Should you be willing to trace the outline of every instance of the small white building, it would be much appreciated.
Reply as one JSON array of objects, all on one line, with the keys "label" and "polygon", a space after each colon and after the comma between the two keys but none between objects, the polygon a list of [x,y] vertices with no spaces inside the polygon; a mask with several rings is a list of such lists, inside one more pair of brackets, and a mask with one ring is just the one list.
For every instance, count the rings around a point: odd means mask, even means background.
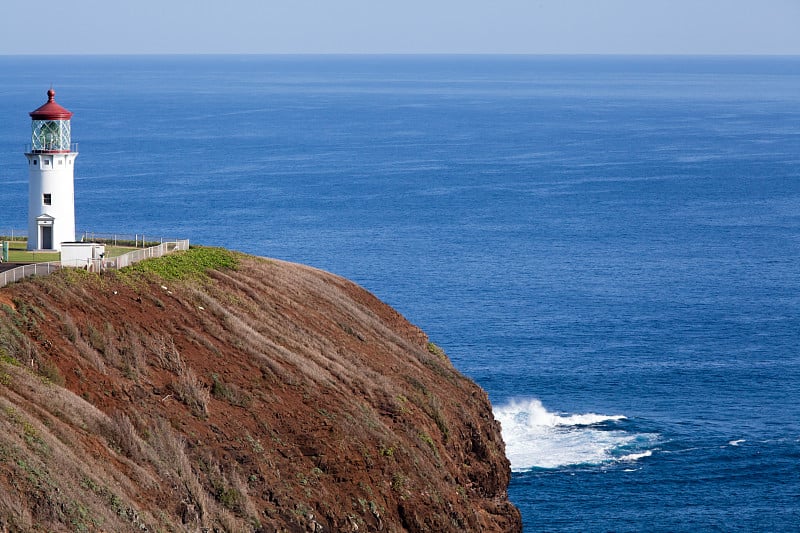
[{"label": "small white building", "polygon": [[61,265],[65,267],[87,268],[92,269],[94,265],[98,265],[105,256],[105,245],[96,243],[86,242],[63,242],[61,245]]},{"label": "small white building", "polygon": [[62,250],[62,243],[75,241],[74,174],[74,162],[78,154],[76,146],[71,144],[71,119],[72,113],[55,102],[55,92],[51,89],[47,92],[48,101],[30,114],[32,121],[31,145],[26,153],[29,167],[28,250]]}]

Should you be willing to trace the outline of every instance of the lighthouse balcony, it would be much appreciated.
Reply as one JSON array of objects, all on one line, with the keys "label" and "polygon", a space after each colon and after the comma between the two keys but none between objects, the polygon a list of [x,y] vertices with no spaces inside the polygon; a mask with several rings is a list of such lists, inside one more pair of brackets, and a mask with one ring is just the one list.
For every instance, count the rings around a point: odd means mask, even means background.
[{"label": "lighthouse balcony", "polygon": [[78,143],[71,143],[68,145],[61,145],[57,143],[53,143],[51,144],[38,144],[34,146],[28,143],[25,147],[25,153],[32,154],[40,154],[45,153],[49,154],[58,153],[78,153]]}]

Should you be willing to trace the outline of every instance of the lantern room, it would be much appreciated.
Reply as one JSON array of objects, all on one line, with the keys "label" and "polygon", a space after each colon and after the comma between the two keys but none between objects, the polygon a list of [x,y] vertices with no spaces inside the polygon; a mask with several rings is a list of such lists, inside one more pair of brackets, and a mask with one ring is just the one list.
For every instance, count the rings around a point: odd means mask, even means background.
[{"label": "lantern room", "polygon": [[35,153],[60,152],[70,152],[71,135],[70,128],[70,121],[72,113],[55,102],[55,91],[51,89],[47,91],[48,101],[30,114],[32,121],[31,152]]}]

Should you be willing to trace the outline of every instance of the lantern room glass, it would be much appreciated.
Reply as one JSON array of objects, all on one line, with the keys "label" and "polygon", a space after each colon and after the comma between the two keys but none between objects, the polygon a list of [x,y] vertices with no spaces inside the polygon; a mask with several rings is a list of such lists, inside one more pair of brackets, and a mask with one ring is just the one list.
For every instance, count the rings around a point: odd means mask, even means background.
[{"label": "lantern room glass", "polygon": [[31,144],[33,152],[69,152],[71,137],[69,120],[32,120],[32,135]]}]

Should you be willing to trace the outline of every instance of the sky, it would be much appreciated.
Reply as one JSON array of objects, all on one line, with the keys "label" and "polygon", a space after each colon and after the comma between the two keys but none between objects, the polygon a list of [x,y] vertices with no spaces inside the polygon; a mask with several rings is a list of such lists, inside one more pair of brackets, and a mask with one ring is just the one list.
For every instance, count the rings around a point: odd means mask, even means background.
[{"label": "sky", "polygon": [[800,0],[326,0],[39,0],[3,0],[0,16],[0,55],[34,54],[309,54],[328,53],[379,54],[390,53],[501,54],[758,54],[800,55]]}]

